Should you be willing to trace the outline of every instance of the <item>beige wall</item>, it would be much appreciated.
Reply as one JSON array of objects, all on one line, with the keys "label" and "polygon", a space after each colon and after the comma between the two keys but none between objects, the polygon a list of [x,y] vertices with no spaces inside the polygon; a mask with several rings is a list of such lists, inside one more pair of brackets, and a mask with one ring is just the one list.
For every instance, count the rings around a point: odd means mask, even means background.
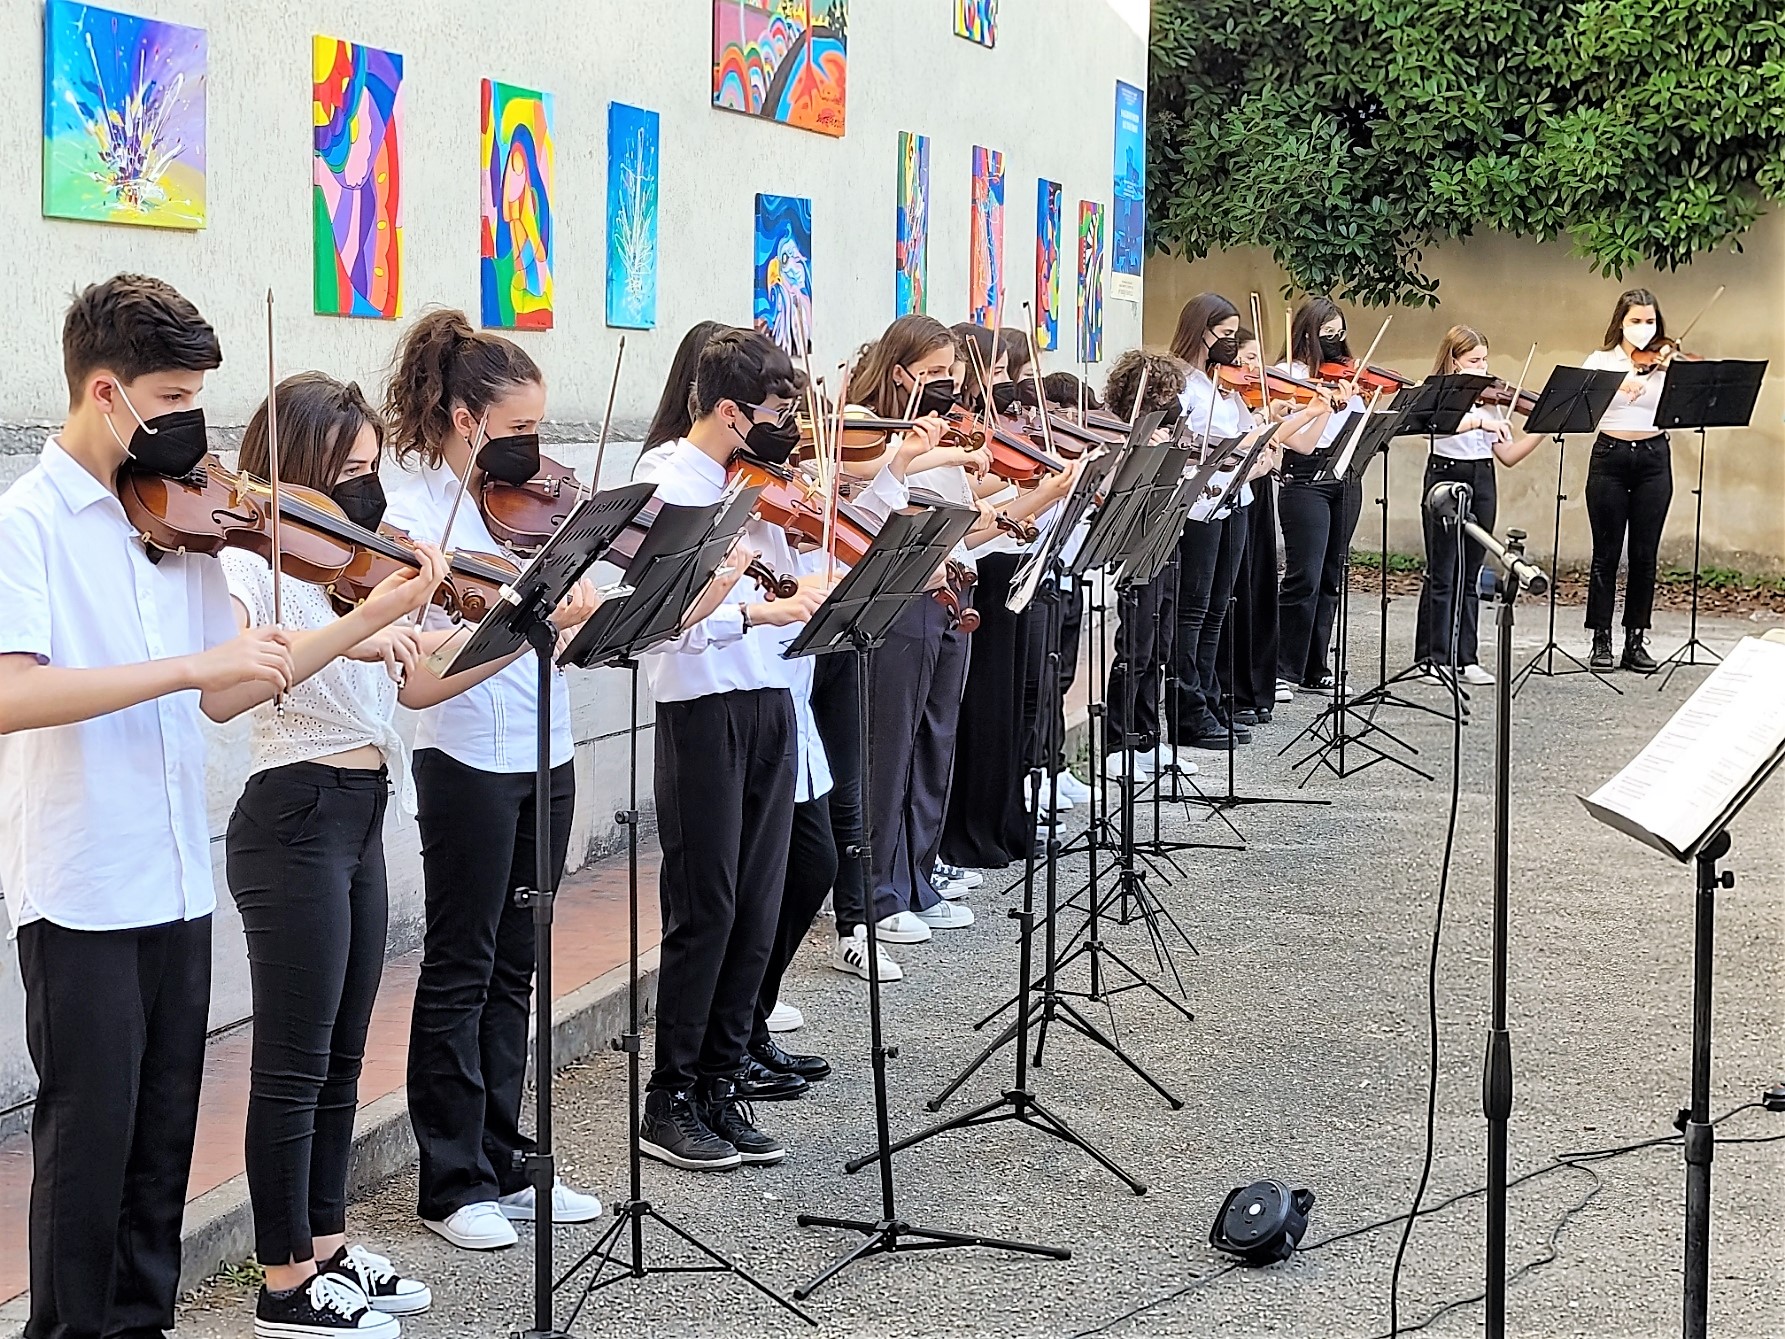
[{"label": "beige wall", "polygon": [[[1675,274],[1638,271],[1620,280],[1601,278],[1562,243],[1539,243],[1494,234],[1448,245],[1428,254],[1429,272],[1440,280],[1438,308],[1397,308],[1374,361],[1416,376],[1428,372],[1440,335],[1455,322],[1477,326],[1492,340],[1492,371],[1515,379],[1533,342],[1537,347],[1530,380],[1540,386],[1555,364],[1577,364],[1600,343],[1616,295],[1627,285],[1653,288],[1675,330],[1686,324],[1721,283],[1728,289],[1689,337],[1689,350],[1711,356],[1771,359],[1769,374],[1750,429],[1710,431],[1705,490],[1705,561],[1757,572],[1785,571],[1785,219],[1775,212],[1752,231],[1741,254],[1708,254]],[[1267,253],[1251,249],[1228,252],[1191,264],[1156,256],[1147,268],[1144,331],[1149,344],[1166,345],[1183,301],[1210,288],[1245,307],[1249,291],[1267,295],[1268,349],[1282,349],[1285,276]],[[1547,558],[1553,521],[1556,448],[1546,443],[1515,469],[1500,470],[1501,528],[1520,527]],[[1697,435],[1675,432],[1675,497],[1664,539],[1663,561],[1690,564]],[[1416,442],[1397,450],[1391,468],[1391,549],[1418,552],[1417,498],[1424,453]],[[1562,560],[1584,562],[1591,553],[1582,495],[1588,442],[1578,437],[1567,444]],[[1361,355],[1387,311],[1359,307],[1350,313],[1352,347]],[[1377,535],[1373,510],[1367,512],[1359,533],[1373,546]]]}]

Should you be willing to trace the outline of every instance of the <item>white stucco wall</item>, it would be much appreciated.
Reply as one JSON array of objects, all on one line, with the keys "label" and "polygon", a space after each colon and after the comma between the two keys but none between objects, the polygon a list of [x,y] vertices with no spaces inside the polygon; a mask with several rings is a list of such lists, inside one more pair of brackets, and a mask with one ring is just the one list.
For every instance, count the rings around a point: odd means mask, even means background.
[{"label": "white stucco wall", "polygon": [[[517,335],[548,373],[553,419],[592,421],[602,413],[617,333],[604,325],[606,103],[614,99],[662,113],[659,329],[630,333],[617,417],[634,424],[649,415],[680,333],[699,319],[749,322],[754,194],[760,191],[813,199],[816,367],[832,366],[892,319],[897,135],[903,129],[931,136],[930,312],[949,323],[967,315],[971,147],[979,143],[1005,152],[1008,324],[1033,292],[1035,180],[1041,175],[1064,184],[1062,354],[1043,355],[1045,369],[1071,366],[1078,201],[1111,203],[1115,80],[1145,86],[1148,0],[1004,0],[997,48],[988,50],[952,36],[952,0],[851,0],[847,136],[836,140],[709,107],[710,6],[706,0],[442,0],[407,6],[346,0],[115,0],[114,6],[208,29],[208,228],[193,234],[40,218],[42,7],[34,0],[0,4],[0,48],[15,53],[15,78],[0,86],[0,151],[18,189],[0,197],[0,283],[10,310],[0,329],[0,424],[55,423],[66,405],[57,338],[69,293],[124,268],[158,274],[190,296],[221,333],[226,363],[211,379],[205,406],[214,424],[242,424],[265,391],[262,296],[269,286],[279,295],[281,369],[317,368],[378,387],[403,324],[311,315],[310,37],[317,32],[384,47],[404,55],[405,318],[437,303],[478,311],[478,81],[491,77],[555,94],[557,177],[556,329]],[[580,791],[574,856],[602,838],[625,795],[625,680],[617,675],[574,676]],[[249,997],[239,929],[221,879],[221,834],[246,766],[239,731],[219,733],[211,772],[220,900],[213,1026],[244,1017]],[[0,952],[0,1112],[30,1092],[15,954]],[[422,913],[414,826],[394,818],[388,835],[395,945],[414,943]],[[1105,356],[1139,342],[1140,305],[1106,300]],[[0,488],[31,463],[0,448]],[[607,478],[621,478],[633,451],[610,451]],[[553,454],[588,467],[590,453],[554,447]]]}]

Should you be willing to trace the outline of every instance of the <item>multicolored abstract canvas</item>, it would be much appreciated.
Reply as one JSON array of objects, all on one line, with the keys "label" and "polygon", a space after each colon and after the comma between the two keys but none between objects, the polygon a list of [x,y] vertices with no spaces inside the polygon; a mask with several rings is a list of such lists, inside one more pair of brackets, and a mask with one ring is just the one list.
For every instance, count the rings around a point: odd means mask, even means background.
[{"label": "multicolored abstract canvas", "polygon": [[899,173],[897,191],[896,279],[896,316],[926,312],[929,203],[929,137],[909,132],[899,132]]},{"label": "multicolored abstract canvas", "polygon": [[847,63],[847,0],[713,0],[712,106],[834,136],[844,135]]},{"label": "multicolored abstract canvas", "polygon": [[760,194],[756,195],[753,310],[755,327],[796,359],[810,348],[813,315],[811,272],[812,237],[811,202],[806,198]]},{"label": "multicolored abstract canvas", "polygon": [[400,163],[403,57],[395,53],[317,34],[313,39],[314,223],[314,306],[317,313],[388,319],[401,314],[402,202]]},{"label": "multicolored abstract canvas", "polygon": [[608,109],[607,251],[606,323],[612,327],[652,329],[657,322],[660,114],[615,102]]},{"label": "multicolored abstract canvas", "polygon": [[555,173],[552,95],[484,79],[481,92],[481,305],[483,326],[495,328],[550,329],[553,324],[554,272],[553,266]]},{"label": "multicolored abstract canvas", "polygon": [[206,224],[206,120],[207,36],[203,29],[150,19],[68,0],[49,0],[45,13],[42,213],[48,217],[197,230]]},{"label": "multicolored abstract canvas", "polygon": [[970,40],[989,48],[996,46],[997,26],[997,0],[954,0],[954,31],[956,35]]},{"label": "multicolored abstract canvas", "polygon": [[1103,273],[1105,258],[1105,207],[1099,202],[1081,201],[1079,215],[1079,254],[1077,320],[1077,362],[1088,363],[1101,361],[1103,356]]},{"label": "multicolored abstract canvas", "polygon": [[1116,90],[1113,204],[1112,293],[1116,299],[1138,301],[1140,297],[1146,214],[1144,96],[1142,90],[1118,80]]},{"label": "multicolored abstract canvas", "polygon": [[1001,317],[1004,280],[1003,257],[1004,212],[1004,155],[1000,152],[975,145],[972,150],[972,233],[970,249],[970,320],[977,324],[994,327]]},{"label": "multicolored abstract canvas", "polygon": [[1059,347],[1058,320],[1060,280],[1063,186],[1042,178],[1038,181],[1036,233],[1035,347],[1039,350],[1053,350]]}]

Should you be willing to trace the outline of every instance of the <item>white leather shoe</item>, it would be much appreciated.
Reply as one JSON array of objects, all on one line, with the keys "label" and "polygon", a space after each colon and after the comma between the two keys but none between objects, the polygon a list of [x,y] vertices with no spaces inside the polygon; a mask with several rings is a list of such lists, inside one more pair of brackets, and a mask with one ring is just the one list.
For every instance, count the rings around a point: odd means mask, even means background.
[{"label": "white leather shoe", "polygon": [[772,1033],[782,1033],[794,1031],[802,1027],[805,1021],[802,1012],[793,1006],[778,1000],[766,1021],[767,1030]]},{"label": "white leather shoe", "polygon": [[463,1206],[444,1220],[424,1220],[424,1225],[460,1249],[484,1251],[500,1249],[515,1245],[519,1238],[497,1201],[484,1201]]},{"label": "white leather shoe", "polygon": [[932,938],[931,928],[910,911],[902,911],[877,922],[876,939],[895,944],[913,944],[927,942]]},{"label": "white leather shoe", "polygon": [[[599,1199],[592,1195],[576,1191],[559,1181],[553,1185],[553,1224],[590,1222],[600,1217],[602,1209]],[[534,1222],[536,1202],[534,1187],[528,1186],[521,1190],[501,1197],[497,1202],[501,1213],[510,1221]]]}]

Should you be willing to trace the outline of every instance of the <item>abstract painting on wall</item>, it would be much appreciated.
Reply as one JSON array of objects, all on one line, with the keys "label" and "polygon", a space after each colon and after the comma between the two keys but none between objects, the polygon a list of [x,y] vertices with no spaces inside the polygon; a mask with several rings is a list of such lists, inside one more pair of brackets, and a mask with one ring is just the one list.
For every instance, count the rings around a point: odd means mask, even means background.
[{"label": "abstract painting on wall", "polygon": [[481,305],[483,326],[507,329],[549,329],[553,326],[555,157],[553,138],[553,97],[547,94],[485,79],[481,91]]},{"label": "abstract painting on wall", "polygon": [[1105,257],[1104,206],[1099,202],[1081,201],[1079,215],[1079,254],[1077,320],[1077,361],[1081,363],[1099,362],[1103,356],[1103,272]]},{"label": "abstract painting on wall", "polygon": [[844,134],[847,66],[847,0],[713,0],[712,106],[838,137]]},{"label": "abstract painting on wall", "polygon": [[606,322],[610,327],[652,329],[657,322],[660,117],[657,112],[610,101],[608,109],[607,254]]},{"label": "abstract painting on wall", "polygon": [[896,278],[896,316],[926,312],[929,208],[929,137],[909,132],[899,132],[899,174],[897,188]]},{"label": "abstract painting on wall", "polygon": [[755,199],[755,224],[753,314],[755,327],[796,359],[810,348],[813,318],[811,271],[812,237],[811,204],[808,198],[758,194]]},{"label": "abstract painting on wall", "polygon": [[954,0],[954,31],[956,35],[970,40],[989,48],[996,46],[997,26],[997,0]]},{"label": "abstract painting on wall", "polygon": [[317,313],[389,319],[400,314],[403,198],[400,166],[402,55],[317,34],[313,40],[313,115],[314,135],[313,218],[314,306]]},{"label": "abstract painting on wall", "polygon": [[45,9],[43,186],[42,209],[44,216],[194,230],[206,224],[206,120],[207,36],[202,29],[140,17],[69,0],[51,0]]},{"label": "abstract painting on wall", "polygon": [[970,251],[970,287],[969,319],[975,324],[994,326],[1001,317],[1004,279],[1003,262],[1004,206],[1004,155],[998,151],[975,145],[972,150],[972,233]]},{"label": "abstract painting on wall", "polygon": [[1139,301],[1146,217],[1144,98],[1142,90],[1118,80],[1116,87],[1113,216],[1112,273],[1111,292],[1119,300]]},{"label": "abstract painting on wall", "polygon": [[1039,350],[1053,350],[1059,348],[1058,321],[1060,282],[1063,189],[1062,184],[1042,179],[1038,181],[1036,231],[1035,347]]}]

